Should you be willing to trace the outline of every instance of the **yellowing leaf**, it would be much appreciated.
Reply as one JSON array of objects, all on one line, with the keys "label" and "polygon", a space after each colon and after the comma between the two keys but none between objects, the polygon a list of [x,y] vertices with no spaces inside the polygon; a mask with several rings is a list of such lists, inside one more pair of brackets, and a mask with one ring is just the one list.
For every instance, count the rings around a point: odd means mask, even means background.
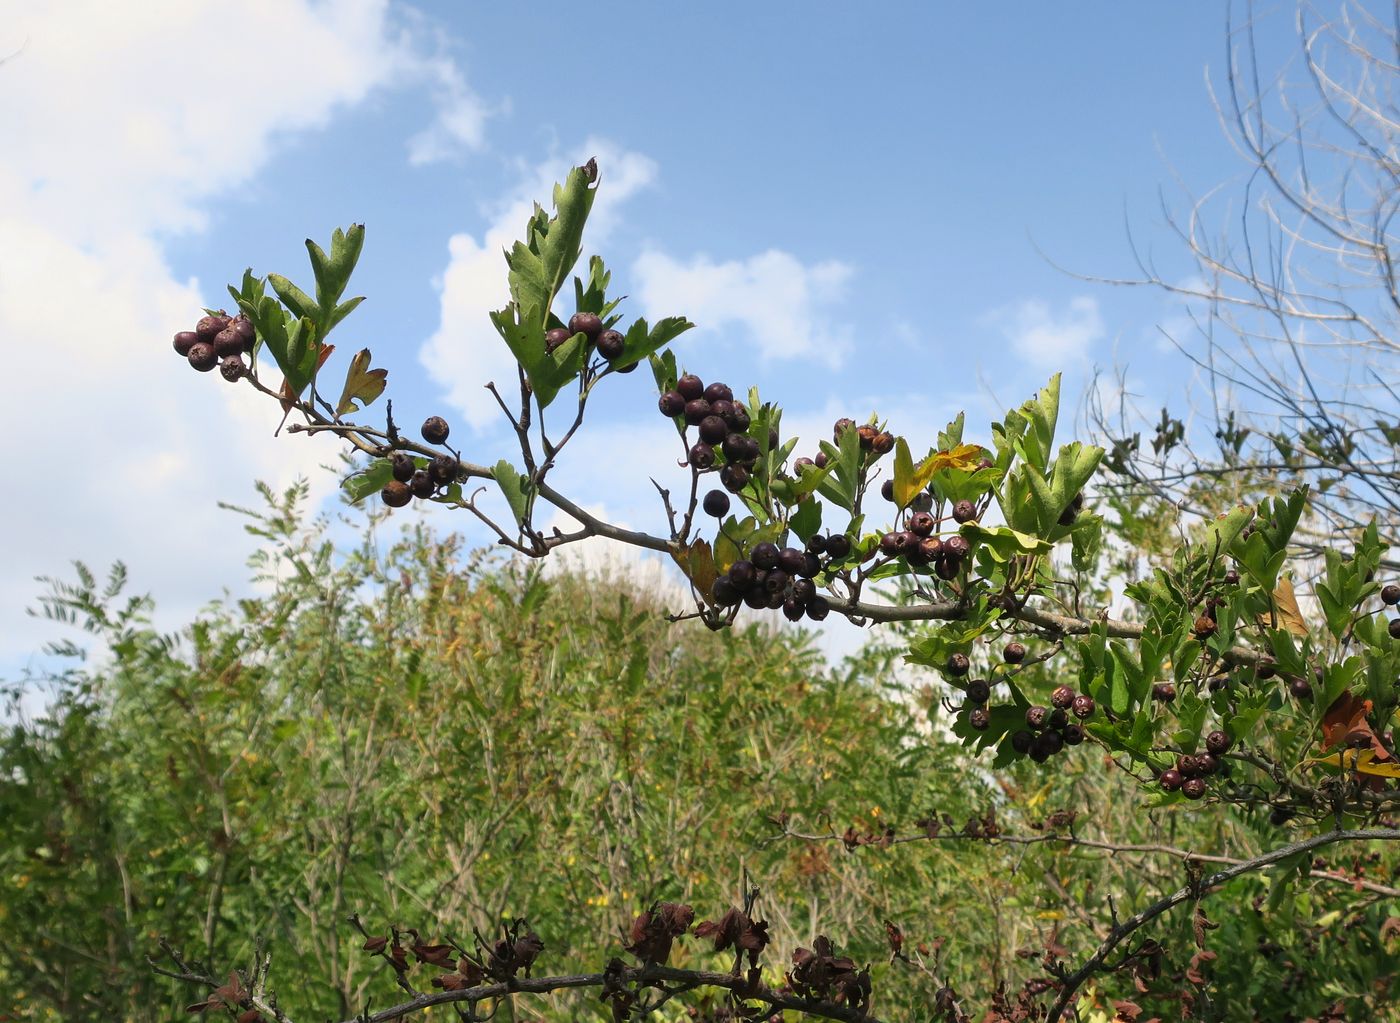
[{"label": "yellowing leaf", "polygon": [[983,456],[983,448],[973,444],[961,444],[950,450],[933,452],[915,467],[906,442],[902,437],[897,440],[895,454],[894,496],[898,506],[906,507],[916,494],[928,485],[934,474],[942,469],[951,468],[967,471],[974,471]]},{"label": "yellowing leaf", "polygon": [[1288,631],[1296,636],[1303,637],[1308,636],[1308,628],[1299,608],[1291,581],[1286,578],[1280,578],[1272,595],[1279,623]]},{"label": "yellowing leaf", "polygon": [[1393,779],[1400,778],[1400,765],[1392,761],[1380,762],[1376,760],[1376,755],[1373,749],[1353,750],[1348,749],[1330,756],[1310,759],[1304,762],[1307,765],[1317,765],[1349,770],[1362,774]]},{"label": "yellowing leaf", "polygon": [[707,603],[712,603],[712,590],[718,575],[713,554],[709,544],[702,539],[697,538],[689,548],[671,549],[672,557],[691,582],[697,591]]},{"label": "yellowing leaf", "polygon": [[982,446],[971,444],[962,444],[952,449],[934,453],[920,467],[921,472],[927,464],[929,474],[945,468],[952,468],[967,471],[974,471],[983,456]]}]

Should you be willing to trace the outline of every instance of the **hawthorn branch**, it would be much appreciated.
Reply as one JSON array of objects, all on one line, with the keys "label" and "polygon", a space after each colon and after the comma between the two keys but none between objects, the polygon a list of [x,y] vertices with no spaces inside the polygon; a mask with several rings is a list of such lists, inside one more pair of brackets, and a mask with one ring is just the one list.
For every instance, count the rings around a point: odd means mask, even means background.
[{"label": "hawthorn branch", "polygon": [[1104,969],[1107,958],[1128,936],[1180,904],[1202,898],[1233,879],[1278,863],[1296,855],[1341,842],[1400,841],[1400,829],[1371,829],[1352,831],[1334,831],[1296,842],[1234,865],[1180,889],[1117,924],[1084,964],[1062,982],[1059,995],[1046,1017],[1046,1021],[1059,1021],[1079,987],[1092,976]]},{"label": "hawthorn branch", "polygon": [[[664,982],[674,986],[667,998],[680,991],[704,987],[724,989],[749,1002],[762,1002],[773,1012],[788,1010],[843,1023],[881,1023],[880,1019],[847,1005],[807,998],[762,987],[749,988],[744,975],[683,969],[653,964],[624,968],[619,974],[592,973],[533,978],[521,977],[460,990],[420,993],[408,1000],[372,1013],[356,1015],[342,1023],[388,1023],[443,1005],[465,1005],[472,1008],[484,1001],[496,1001],[522,994],[544,994],[573,989],[602,988],[606,982],[655,986]],[[201,975],[160,970],[157,966],[158,972],[187,982],[216,987],[217,981]],[[291,1023],[290,1019],[254,999],[254,1007],[284,1023]]]},{"label": "hawthorn branch", "polygon": [[[1159,843],[1118,843],[1081,837],[1070,833],[1049,833],[1033,835],[998,834],[994,836],[970,834],[960,831],[883,836],[853,846],[844,836],[834,832],[819,834],[800,833],[783,825],[779,834],[763,841],[762,845],[784,838],[813,842],[840,842],[853,849],[866,844],[880,847],[919,842],[972,842],[990,845],[1059,845],[1106,852],[1111,856],[1119,854],[1144,854],[1168,856],[1187,862],[1211,863],[1239,866],[1254,860],[1220,854],[1203,853]],[[1371,892],[1383,897],[1400,898],[1400,889],[1333,871],[1321,869],[1311,869],[1306,873],[1311,878]]]}]

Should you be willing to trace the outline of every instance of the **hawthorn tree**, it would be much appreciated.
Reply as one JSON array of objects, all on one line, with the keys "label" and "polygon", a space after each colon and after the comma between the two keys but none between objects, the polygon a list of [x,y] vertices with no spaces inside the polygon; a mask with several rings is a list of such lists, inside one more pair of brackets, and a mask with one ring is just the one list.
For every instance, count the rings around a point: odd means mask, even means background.
[{"label": "hawthorn tree", "polygon": [[[1142,992],[1164,976],[1165,949],[1151,936],[1163,916],[1185,906],[1194,915],[1196,951],[1177,982],[1185,1009],[1203,1014],[1212,959],[1208,898],[1238,878],[1272,869],[1274,901],[1328,866],[1315,857],[1330,847],[1400,840],[1393,727],[1400,673],[1400,586],[1376,574],[1388,551],[1374,522],[1320,552],[1324,571],[1300,602],[1290,555],[1311,496],[1304,486],[1199,519],[1153,571],[1123,587],[1128,611],[1110,615],[1104,520],[1093,507],[1103,448],[1076,440],[1059,443],[1060,379],[979,431],[958,416],[933,437],[907,437],[877,416],[841,419],[816,443],[785,435],[778,403],[690,371],[680,338],[691,325],[684,317],[626,322],[600,257],[572,279],[601,171],[592,160],[555,188],[552,211],[537,206],[506,258],[511,301],[490,317],[517,364],[516,380],[489,385],[517,440],[518,458],[480,465],[453,444],[450,423],[430,414],[416,431],[401,427],[384,396],[387,376],[363,349],[336,371],[329,337],[361,300],[345,296],[366,233],[360,224],[334,234],[327,250],[308,240],[312,279],[305,290],[283,275],[244,273],[229,312],[211,309],[173,344],[194,368],[267,395],[295,435],[330,435],[364,459],[343,484],[349,499],[400,507],[418,499],[474,516],[513,554],[533,560],[596,536],[670,556],[688,581],[691,601],[668,616],[729,629],[741,613],[820,622],[831,615],[891,628],[907,663],[932,669],[956,710],[951,728],[989,772],[1090,757],[1138,791],[1141,809],[1230,816],[1272,826],[1277,840],[1250,857],[1185,856],[1180,883],[1120,917],[1110,897],[1092,949],[1076,959],[1052,936],[1038,955],[1041,974],[975,1008],[996,1020],[1075,1018],[1083,985],[1104,974],[1131,976]],[[540,977],[549,942],[524,919],[506,920],[497,933],[425,935],[411,921],[352,918],[368,955],[381,958],[403,992],[400,1003],[355,1017],[379,1022],[450,1004],[466,1019],[523,994],[592,987],[618,1020],[643,1016],[696,989],[718,990],[731,1017],[762,1018],[789,1010],[832,1019],[873,1019],[871,972],[821,934],[792,952],[784,970],[773,969],[757,889],[745,884],[738,904],[708,913],[665,897],[640,907],[628,934],[588,973]],[[597,392],[646,361],[656,381],[659,413],[674,422],[681,467],[676,480],[656,481],[658,529],[623,529],[588,512],[550,483]],[[958,828],[935,817],[875,831],[813,832],[785,815],[773,822],[778,839],[884,847],[910,841],[1082,843],[1067,821],[1034,836],[1005,833],[992,813]],[[164,972],[206,989],[191,1010],[226,1009],[242,1022],[288,1018],[277,1006],[267,958],[217,976],[166,945]],[[726,956],[721,970],[670,966],[675,943],[698,941]],[[937,1019],[976,1019],[952,987],[941,987],[929,1007]],[[898,925],[887,925],[891,957],[914,965]],[[542,528],[545,509],[565,512],[578,528]],[[1115,1011],[1130,1020],[1141,1008],[1125,1002]]]}]

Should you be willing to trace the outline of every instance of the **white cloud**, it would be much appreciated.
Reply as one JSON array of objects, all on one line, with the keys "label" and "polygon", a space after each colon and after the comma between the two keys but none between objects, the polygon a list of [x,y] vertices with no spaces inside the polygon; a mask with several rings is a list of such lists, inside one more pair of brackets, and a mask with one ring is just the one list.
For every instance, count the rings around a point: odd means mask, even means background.
[{"label": "white cloud", "polygon": [[[432,378],[446,389],[446,399],[474,429],[481,430],[501,423],[499,408],[484,386],[494,380],[507,396],[514,394],[515,362],[487,316],[490,311],[501,308],[509,299],[503,251],[519,237],[536,201],[548,205],[554,183],[561,180],[569,169],[595,156],[600,169],[600,186],[589,222],[588,241],[591,246],[605,240],[617,220],[619,206],[636,192],[650,186],[656,178],[656,164],[645,155],[621,149],[607,140],[591,139],[577,150],[551,157],[537,165],[520,168],[520,183],[506,196],[486,210],[491,222],[480,240],[467,233],[454,234],[448,241],[449,261],[440,278],[440,323],[420,351],[420,360]],[[585,267],[588,252],[579,263]]]},{"label": "white cloud", "polygon": [[839,366],[852,342],[848,326],[832,323],[824,310],[841,297],[853,270],[846,264],[832,260],[806,266],[791,254],[773,249],[745,259],[716,263],[702,254],[684,263],[656,250],[643,253],[632,267],[644,313],[650,317],[686,314],[696,319],[699,332],[739,327],[765,359],[811,357],[832,368]]},{"label": "white cloud", "polygon": [[237,5],[169,0],[131,5],[37,0],[10,6],[0,27],[0,54],[17,54],[0,67],[0,133],[6,152],[0,171],[0,330],[9,384],[0,411],[0,432],[29,440],[29,452],[15,452],[14,492],[0,512],[7,548],[0,597],[0,657],[13,661],[43,640],[22,614],[40,593],[34,575],[63,575],[68,560],[81,557],[100,569],[114,557],[128,561],[136,590],[153,590],[173,617],[214,595],[216,587],[241,578],[249,544],[235,517],[214,507],[219,498],[245,502],[255,476],[279,487],[301,474],[329,486],[316,465],[333,457],[333,448],[300,438],[273,439],[277,410],[246,387],[230,387],[215,374],[196,376],[170,349],[170,335],[196,318],[202,305],[226,302],[219,293],[173,277],[158,238],[204,224],[208,200],[255,176],[286,132],[319,127],[381,86],[423,80],[426,65],[409,30],[390,22],[387,0],[264,0]]},{"label": "white cloud", "polygon": [[1012,345],[1018,354],[1038,365],[1059,367],[1085,357],[1093,344],[1104,337],[1105,331],[1097,300],[1091,297],[1081,296],[1072,299],[1059,315],[1043,300],[1028,299],[997,309],[985,317],[985,322],[999,330]]}]

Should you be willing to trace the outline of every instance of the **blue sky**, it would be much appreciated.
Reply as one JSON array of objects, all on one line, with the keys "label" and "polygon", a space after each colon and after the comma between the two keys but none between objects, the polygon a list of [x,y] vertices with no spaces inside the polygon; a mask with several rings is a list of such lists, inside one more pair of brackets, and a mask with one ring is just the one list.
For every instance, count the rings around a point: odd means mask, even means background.
[{"label": "blue sky", "polygon": [[[241,579],[249,542],[216,501],[249,502],[254,477],[278,483],[311,471],[323,496],[334,486],[315,467],[335,456],[330,443],[272,437],[276,409],[179,365],[168,343],[247,266],[307,278],[302,240],[363,220],[368,241],[353,290],[370,298],[337,334],[342,348],[371,346],[403,421],[440,412],[477,462],[508,453],[507,439],[483,402],[481,384],[502,366],[485,314],[505,295],[500,247],[570,163],[596,154],[603,177],[592,249],[607,258],[630,315],[685,314],[701,326],[676,347],[687,367],[783,402],[789,421],[814,442],[836,416],[882,412],[918,446],[962,407],[974,432],[1061,368],[1076,396],[1094,368],[1125,367],[1147,406],[1188,403],[1190,372],[1161,342],[1158,327],[1181,328],[1181,309],[1158,291],[1097,286],[1060,271],[1133,277],[1125,224],[1171,278],[1192,268],[1161,216],[1159,192],[1174,206],[1245,171],[1218,128],[1204,80],[1226,57],[1223,5],[1163,3],[589,4],[290,2],[144,4],[123,14],[102,3],[20,2],[0,23],[1,135],[14,146],[0,171],[0,341],[27,386],[0,414],[7,433],[82,454],[94,468],[63,491],[7,504],[3,525],[17,542],[0,584],[0,677],[15,675],[51,633],[24,620],[41,574],[64,575],[69,559],[129,562],[135,589],[153,591],[171,623]],[[637,527],[660,528],[647,473],[680,484],[647,373],[613,381],[558,479],[579,499]],[[1290,12],[1283,8],[1261,22],[1261,42],[1282,61],[1293,51]]]}]

